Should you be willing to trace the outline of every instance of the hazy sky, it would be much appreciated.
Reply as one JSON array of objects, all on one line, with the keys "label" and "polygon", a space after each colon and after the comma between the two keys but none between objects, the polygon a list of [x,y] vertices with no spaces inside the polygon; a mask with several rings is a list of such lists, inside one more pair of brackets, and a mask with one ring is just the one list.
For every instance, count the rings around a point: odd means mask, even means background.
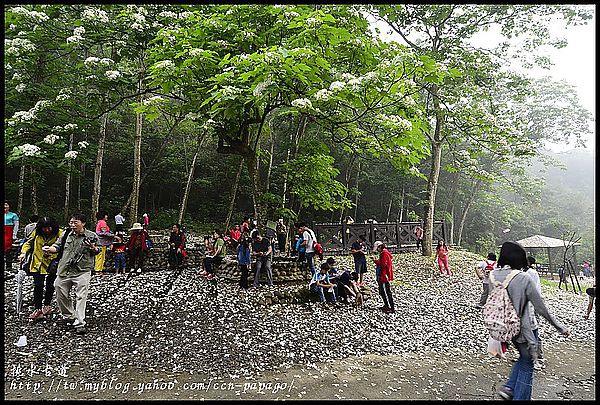
[{"label": "hazy sky", "polygon": [[[595,75],[596,70],[595,57],[595,5],[594,8],[594,18],[584,26],[572,26],[566,29],[562,23],[556,23],[551,26],[551,31],[554,35],[564,37],[569,44],[562,49],[546,48],[546,55],[550,57],[554,64],[549,70],[537,68],[527,70],[527,75],[535,78],[550,76],[557,80],[564,80],[576,87],[581,105],[590,111],[595,119],[595,102],[596,90]],[[500,38],[499,31],[492,29],[487,32],[478,33],[472,42],[475,45],[484,45],[489,48],[493,42],[498,43]],[[587,148],[593,152],[595,148],[595,123],[590,123],[593,133],[586,138]],[[572,149],[574,146],[562,145],[549,145],[553,151],[561,151]],[[388,37],[385,24],[376,24],[380,29],[384,38]],[[401,43],[404,43],[399,35],[395,34],[391,37]]]}]

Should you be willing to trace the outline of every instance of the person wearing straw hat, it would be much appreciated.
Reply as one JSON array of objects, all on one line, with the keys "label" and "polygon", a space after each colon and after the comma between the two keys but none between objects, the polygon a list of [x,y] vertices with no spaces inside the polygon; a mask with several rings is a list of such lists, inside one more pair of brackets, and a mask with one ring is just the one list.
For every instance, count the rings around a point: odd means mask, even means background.
[{"label": "person wearing straw hat", "polygon": [[147,237],[147,233],[140,222],[135,222],[130,230],[131,234],[125,250],[129,253],[130,272],[134,272],[137,268],[137,273],[142,273],[144,258],[148,249],[146,241]]}]

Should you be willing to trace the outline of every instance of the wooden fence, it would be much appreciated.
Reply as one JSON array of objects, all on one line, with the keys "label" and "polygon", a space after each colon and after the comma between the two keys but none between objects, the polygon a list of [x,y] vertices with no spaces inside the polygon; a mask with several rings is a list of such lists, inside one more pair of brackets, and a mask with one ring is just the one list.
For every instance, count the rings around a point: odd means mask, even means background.
[{"label": "wooden fence", "polygon": [[[416,247],[416,241],[414,230],[419,224],[419,222],[392,222],[390,223],[344,224],[334,223],[327,223],[315,224],[313,228],[318,239],[322,245],[324,252],[331,254],[337,253],[338,254],[349,253],[351,246],[357,239],[359,235],[365,235],[368,247],[371,248],[374,242],[379,240],[385,243],[390,252],[398,252]],[[438,240],[442,239],[446,240],[445,226],[444,221],[435,221],[433,228],[433,244],[436,245]]]}]

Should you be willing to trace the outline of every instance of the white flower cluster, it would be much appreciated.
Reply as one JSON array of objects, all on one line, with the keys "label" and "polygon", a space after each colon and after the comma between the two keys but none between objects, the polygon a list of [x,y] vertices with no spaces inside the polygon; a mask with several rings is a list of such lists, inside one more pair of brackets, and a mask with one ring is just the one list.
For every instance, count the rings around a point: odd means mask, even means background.
[{"label": "white flower cluster", "polygon": [[296,99],[291,102],[291,105],[299,109],[308,109],[312,108],[312,103],[309,99],[305,98],[300,98],[302,99]]},{"label": "white flower cluster", "polygon": [[318,24],[318,20],[315,18],[311,17],[306,19],[306,24],[310,27],[314,27]]},{"label": "white flower cluster", "polygon": [[159,62],[154,65],[155,69],[164,70],[172,70],[175,68],[175,64],[170,60],[165,60],[160,62]]},{"label": "white flower cluster", "polygon": [[379,114],[377,118],[379,122],[383,125],[404,131],[408,131],[412,129],[412,122],[401,117],[396,115],[391,115]]},{"label": "white flower cluster", "polygon": [[8,125],[12,126],[18,123],[27,122],[31,121],[35,119],[37,114],[41,109],[52,103],[48,100],[41,100],[36,103],[34,107],[27,111],[19,111],[15,112],[11,119],[9,120]]},{"label": "white flower cluster", "polygon": [[14,7],[8,10],[16,14],[20,14],[24,15],[24,16],[32,19],[39,23],[43,22],[49,19],[48,15],[42,12],[35,11],[26,9],[27,8],[21,7]]},{"label": "white flower cluster", "polygon": [[65,153],[64,157],[67,159],[76,159],[79,153],[80,152],[72,150]]},{"label": "white flower cluster", "polygon": [[17,72],[18,73],[14,73],[12,79],[13,80],[17,81],[21,81],[22,79],[22,75]]},{"label": "white flower cluster", "polygon": [[204,52],[204,50],[200,48],[194,48],[189,51],[189,54],[193,57],[195,57]]},{"label": "white flower cluster", "polygon": [[60,139],[60,136],[53,134],[48,134],[43,140],[43,142],[47,144],[52,145],[59,139]]},{"label": "white flower cluster", "polygon": [[229,45],[229,43],[227,41],[223,40],[217,40],[216,43],[217,45],[222,46],[224,47]]},{"label": "white flower cluster", "polygon": [[273,82],[270,77],[268,79],[258,84],[253,91],[253,95],[256,97],[261,97],[263,94],[265,89],[274,83]]},{"label": "white flower cluster", "polygon": [[331,97],[332,93],[327,89],[320,89],[315,95],[315,99],[318,101],[325,101],[329,99]]},{"label": "white flower cluster", "polygon": [[108,58],[101,58],[99,62],[101,65],[108,66],[114,63],[114,61],[112,59]]},{"label": "white flower cluster", "polygon": [[143,105],[148,105],[157,104],[165,100],[164,99],[164,98],[160,96],[154,96],[147,99],[142,102]]},{"label": "white flower cluster", "polygon": [[67,41],[67,44],[72,43],[77,43],[83,40],[83,35],[85,32],[85,28],[81,26],[75,28],[73,32],[73,36],[68,37],[66,41]]},{"label": "white flower cluster", "polygon": [[40,156],[41,154],[41,150],[38,146],[30,144],[26,144],[14,147],[14,149],[12,150],[20,151],[26,156],[31,157]]},{"label": "white flower cluster", "polygon": [[204,130],[208,131],[213,129],[216,123],[217,122],[212,119],[209,119],[200,127]]},{"label": "white flower cluster", "polygon": [[338,92],[344,89],[345,85],[345,83],[340,81],[335,81],[330,84],[329,90],[333,92]]},{"label": "white flower cluster", "polygon": [[409,170],[410,173],[414,175],[418,175],[420,172],[418,168],[414,166],[411,166]]},{"label": "white flower cluster", "polygon": [[193,16],[194,14],[193,12],[189,11],[185,11],[180,14],[180,18],[185,20]]},{"label": "white flower cluster", "polygon": [[84,149],[88,147],[89,145],[90,144],[86,141],[82,141],[78,142],[78,144],[79,148]]},{"label": "white flower cluster", "polygon": [[5,51],[6,55],[10,55],[19,56],[25,53],[35,51],[36,47],[30,40],[22,38],[16,38],[14,39],[5,39]]},{"label": "white flower cluster", "polygon": [[64,130],[67,131],[74,130],[78,128],[78,125],[73,123],[69,123],[71,124],[67,124],[64,126]]},{"label": "white flower cluster", "polygon": [[19,83],[15,88],[15,90],[19,93],[23,93],[27,86],[23,83]]},{"label": "white flower cluster", "polygon": [[84,65],[89,68],[90,67],[94,66],[95,64],[99,63],[100,59],[100,58],[92,56],[85,59],[87,60],[84,61]]},{"label": "white flower cluster", "polygon": [[176,19],[178,18],[178,14],[174,12],[170,11],[164,11],[160,13],[159,12],[159,16],[165,18],[169,18]]},{"label": "white flower cluster", "polygon": [[406,156],[410,155],[410,150],[404,146],[399,146],[397,149],[399,153]]},{"label": "white flower cluster", "polygon": [[186,114],[185,119],[188,120],[193,121],[197,120],[201,117],[200,114],[189,112],[191,113]]},{"label": "white flower cluster", "polygon": [[296,18],[300,16],[300,14],[294,11],[285,11],[284,14],[285,18],[290,19]]},{"label": "white flower cluster", "polygon": [[242,89],[232,86],[231,86],[228,85],[223,87],[221,93],[222,91],[223,96],[234,96],[238,94],[242,93]]},{"label": "white flower cluster", "polygon": [[103,23],[109,23],[109,17],[107,13],[103,10],[92,7],[88,7],[83,11],[82,15],[82,19],[87,21]]},{"label": "white flower cluster", "polygon": [[105,72],[105,76],[109,79],[111,80],[115,80],[121,77],[121,72],[120,72],[116,70],[109,70]]}]

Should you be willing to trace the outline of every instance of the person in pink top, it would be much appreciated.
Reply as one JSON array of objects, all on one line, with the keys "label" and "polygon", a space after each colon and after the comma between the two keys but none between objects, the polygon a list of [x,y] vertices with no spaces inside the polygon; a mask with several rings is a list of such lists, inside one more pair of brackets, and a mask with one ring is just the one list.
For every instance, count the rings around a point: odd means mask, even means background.
[{"label": "person in pink top", "polygon": [[114,235],[111,232],[107,222],[108,218],[108,212],[99,212],[95,215],[98,221],[96,225],[96,229],[95,231],[99,238],[99,244],[101,248],[100,253],[96,256],[95,265],[95,270],[98,274],[102,274],[104,276],[103,270],[106,256],[106,251],[108,246],[112,245]]},{"label": "person in pink top", "polygon": [[144,213],[143,216],[143,223],[144,229],[147,229],[149,224],[149,217],[147,213]]},{"label": "person in pink top", "polygon": [[436,255],[434,260],[439,264],[441,274],[447,274],[448,276],[452,275],[448,265],[448,258],[449,250],[444,240],[439,240],[436,249]]}]

